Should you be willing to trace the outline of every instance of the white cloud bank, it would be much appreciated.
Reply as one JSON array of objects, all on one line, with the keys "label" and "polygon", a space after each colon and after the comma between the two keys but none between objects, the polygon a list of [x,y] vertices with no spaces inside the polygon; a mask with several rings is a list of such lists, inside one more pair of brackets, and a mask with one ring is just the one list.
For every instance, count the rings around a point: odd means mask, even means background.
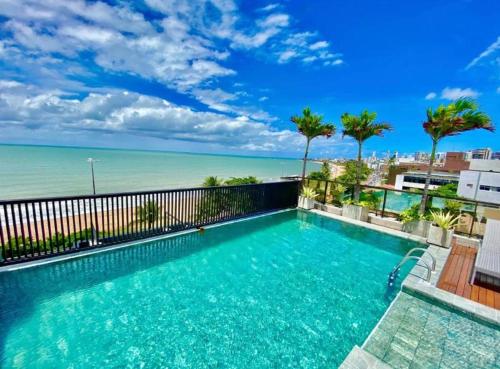
[{"label": "white cloud bank", "polygon": [[[42,129],[58,131],[95,131],[99,132],[133,134],[165,139],[219,144],[227,148],[260,151],[292,151],[303,150],[304,138],[296,132],[289,130],[278,130],[263,122],[252,120],[245,116],[232,117],[219,113],[198,111],[188,107],[174,104],[164,99],[121,90],[116,90],[105,93],[91,93],[81,98],[65,95],[58,91],[43,91],[36,87],[9,80],[0,80],[1,91],[0,96],[0,127],[21,127],[33,130]],[[332,139],[323,145],[330,145],[336,142]],[[316,147],[321,147],[321,140],[317,140]]]},{"label": "white cloud bank", "polygon": [[[241,99],[250,95],[244,91],[227,91],[218,86],[220,80],[235,78],[238,72],[227,65],[234,49],[279,63],[297,62],[322,66],[342,65],[341,54],[330,52],[330,42],[320,39],[316,32],[294,30],[291,16],[285,12],[283,6],[273,3],[255,11],[254,18],[243,14],[234,0],[146,0],[140,7],[133,1],[106,2],[77,0],[1,0],[0,5],[0,31],[4,35],[0,41],[0,61],[6,66],[0,73],[3,87],[10,89],[1,93],[0,124],[23,125],[31,128],[51,124],[61,129],[123,130],[162,137],[199,141],[206,140],[239,144],[256,149],[277,149],[281,143],[295,136],[288,131],[276,131],[269,125],[275,118],[261,109]],[[127,94],[106,87],[95,87],[95,80],[101,81],[104,75],[112,79],[123,75],[160,83],[172,90],[195,99],[207,107],[205,112],[175,105],[164,100],[131,92]],[[79,99],[68,97],[78,95]]]}]

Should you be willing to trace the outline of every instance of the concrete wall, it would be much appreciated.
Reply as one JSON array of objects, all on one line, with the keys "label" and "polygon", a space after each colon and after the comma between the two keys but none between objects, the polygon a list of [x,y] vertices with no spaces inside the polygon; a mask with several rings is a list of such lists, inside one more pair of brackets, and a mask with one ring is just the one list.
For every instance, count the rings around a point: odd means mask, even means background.
[{"label": "concrete wall", "polygon": [[[500,204],[500,192],[496,189],[500,188],[500,173],[496,172],[486,172],[472,171],[461,171],[460,176],[457,194],[460,196],[475,200]],[[491,190],[482,190],[479,186],[490,186]]]},{"label": "concrete wall", "polygon": [[403,184],[404,175],[402,174],[397,174],[395,178],[395,183],[394,185],[395,189],[402,190]]},{"label": "concrete wall", "polygon": [[470,164],[469,170],[487,171],[500,172],[500,160],[489,160],[475,159],[471,159]]}]

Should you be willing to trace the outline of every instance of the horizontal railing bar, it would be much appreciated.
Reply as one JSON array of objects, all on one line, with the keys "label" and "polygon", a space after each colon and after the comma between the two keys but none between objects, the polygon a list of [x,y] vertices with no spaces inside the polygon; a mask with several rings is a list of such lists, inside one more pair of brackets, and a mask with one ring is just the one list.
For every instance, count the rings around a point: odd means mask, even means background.
[{"label": "horizontal railing bar", "polygon": [[250,186],[257,186],[272,185],[290,182],[300,182],[295,180],[284,180],[279,182],[268,182],[252,184],[229,185],[205,187],[192,187],[157,190],[151,190],[127,192],[105,193],[99,193],[95,195],[90,194],[86,195],[75,195],[65,196],[49,197],[27,198],[16,199],[0,200],[0,205],[6,205],[22,203],[53,201],[63,201],[96,199],[103,197],[110,197],[153,194],[166,193],[184,192],[195,189],[200,190],[213,190],[221,187],[226,188],[242,188]]},{"label": "horizontal railing bar", "polygon": [[[464,202],[486,206],[499,207],[499,205],[494,203],[487,202],[476,200],[468,199],[460,197],[454,197],[438,195],[434,195],[429,193],[428,196],[435,198],[439,198],[452,200]],[[365,185],[361,184],[360,186],[363,188],[368,188],[372,189],[392,191],[393,192],[406,193],[414,195],[423,195],[423,193],[404,190],[401,190],[378,186]],[[347,186],[355,186],[355,183],[347,183],[338,181],[326,180],[321,180],[306,178],[306,180],[311,181],[315,181],[320,183],[327,182],[335,184],[339,184]]]}]

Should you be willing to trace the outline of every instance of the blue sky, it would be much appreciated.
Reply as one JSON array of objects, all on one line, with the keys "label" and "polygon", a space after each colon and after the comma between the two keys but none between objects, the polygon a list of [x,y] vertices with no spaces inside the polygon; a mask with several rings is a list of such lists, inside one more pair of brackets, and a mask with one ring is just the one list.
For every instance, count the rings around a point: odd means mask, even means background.
[{"label": "blue sky", "polygon": [[[383,138],[373,138],[365,145],[365,154],[390,150],[405,153],[429,149],[430,142],[421,129],[426,107],[448,102],[460,96],[474,97],[497,125],[500,119],[500,2],[495,0],[400,1],[306,1],[158,0],[101,2],[56,0],[45,2],[30,0],[1,0],[0,8],[0,142],[97,146],[275,156],[301,156],[305,140],[296,131],[288,119],[308,105],[342,130],[339,118],[343,112],[359,113],[363,108],[378,112],[380,120],[391,122],[395,129]],[[479,131],[443,140],[439,150],[463,150],[486,146],[500,151],[499,134]],[[313,141],[313,156],[352,156],[355,152],[354,143],[337,135],[328,140]]]}]

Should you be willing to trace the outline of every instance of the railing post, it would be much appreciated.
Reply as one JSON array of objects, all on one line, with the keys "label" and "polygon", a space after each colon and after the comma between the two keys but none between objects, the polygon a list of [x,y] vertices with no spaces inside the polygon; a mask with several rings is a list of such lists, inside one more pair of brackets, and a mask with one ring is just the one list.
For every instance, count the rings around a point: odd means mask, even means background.
[{"label": "railing post", "polygon": [[387,189],[384,189],[383,205],[382,208],[381,217],[383,218],[385,214],[386,201],[387,195]]},{"label": "railing post", "polygon": [[479,202],[475,201],[474,211],[472,219],[471,226],[469,232],[469,236],[470,238],[473,232],[473,228],[475,223],[475,221],[477,214],[478,203]]},{"label": "railing post", "polygon": [[328,181],[329,180],[325,180],[324,196],[323,200],[323,204],[326,204],[327,195]]}]

